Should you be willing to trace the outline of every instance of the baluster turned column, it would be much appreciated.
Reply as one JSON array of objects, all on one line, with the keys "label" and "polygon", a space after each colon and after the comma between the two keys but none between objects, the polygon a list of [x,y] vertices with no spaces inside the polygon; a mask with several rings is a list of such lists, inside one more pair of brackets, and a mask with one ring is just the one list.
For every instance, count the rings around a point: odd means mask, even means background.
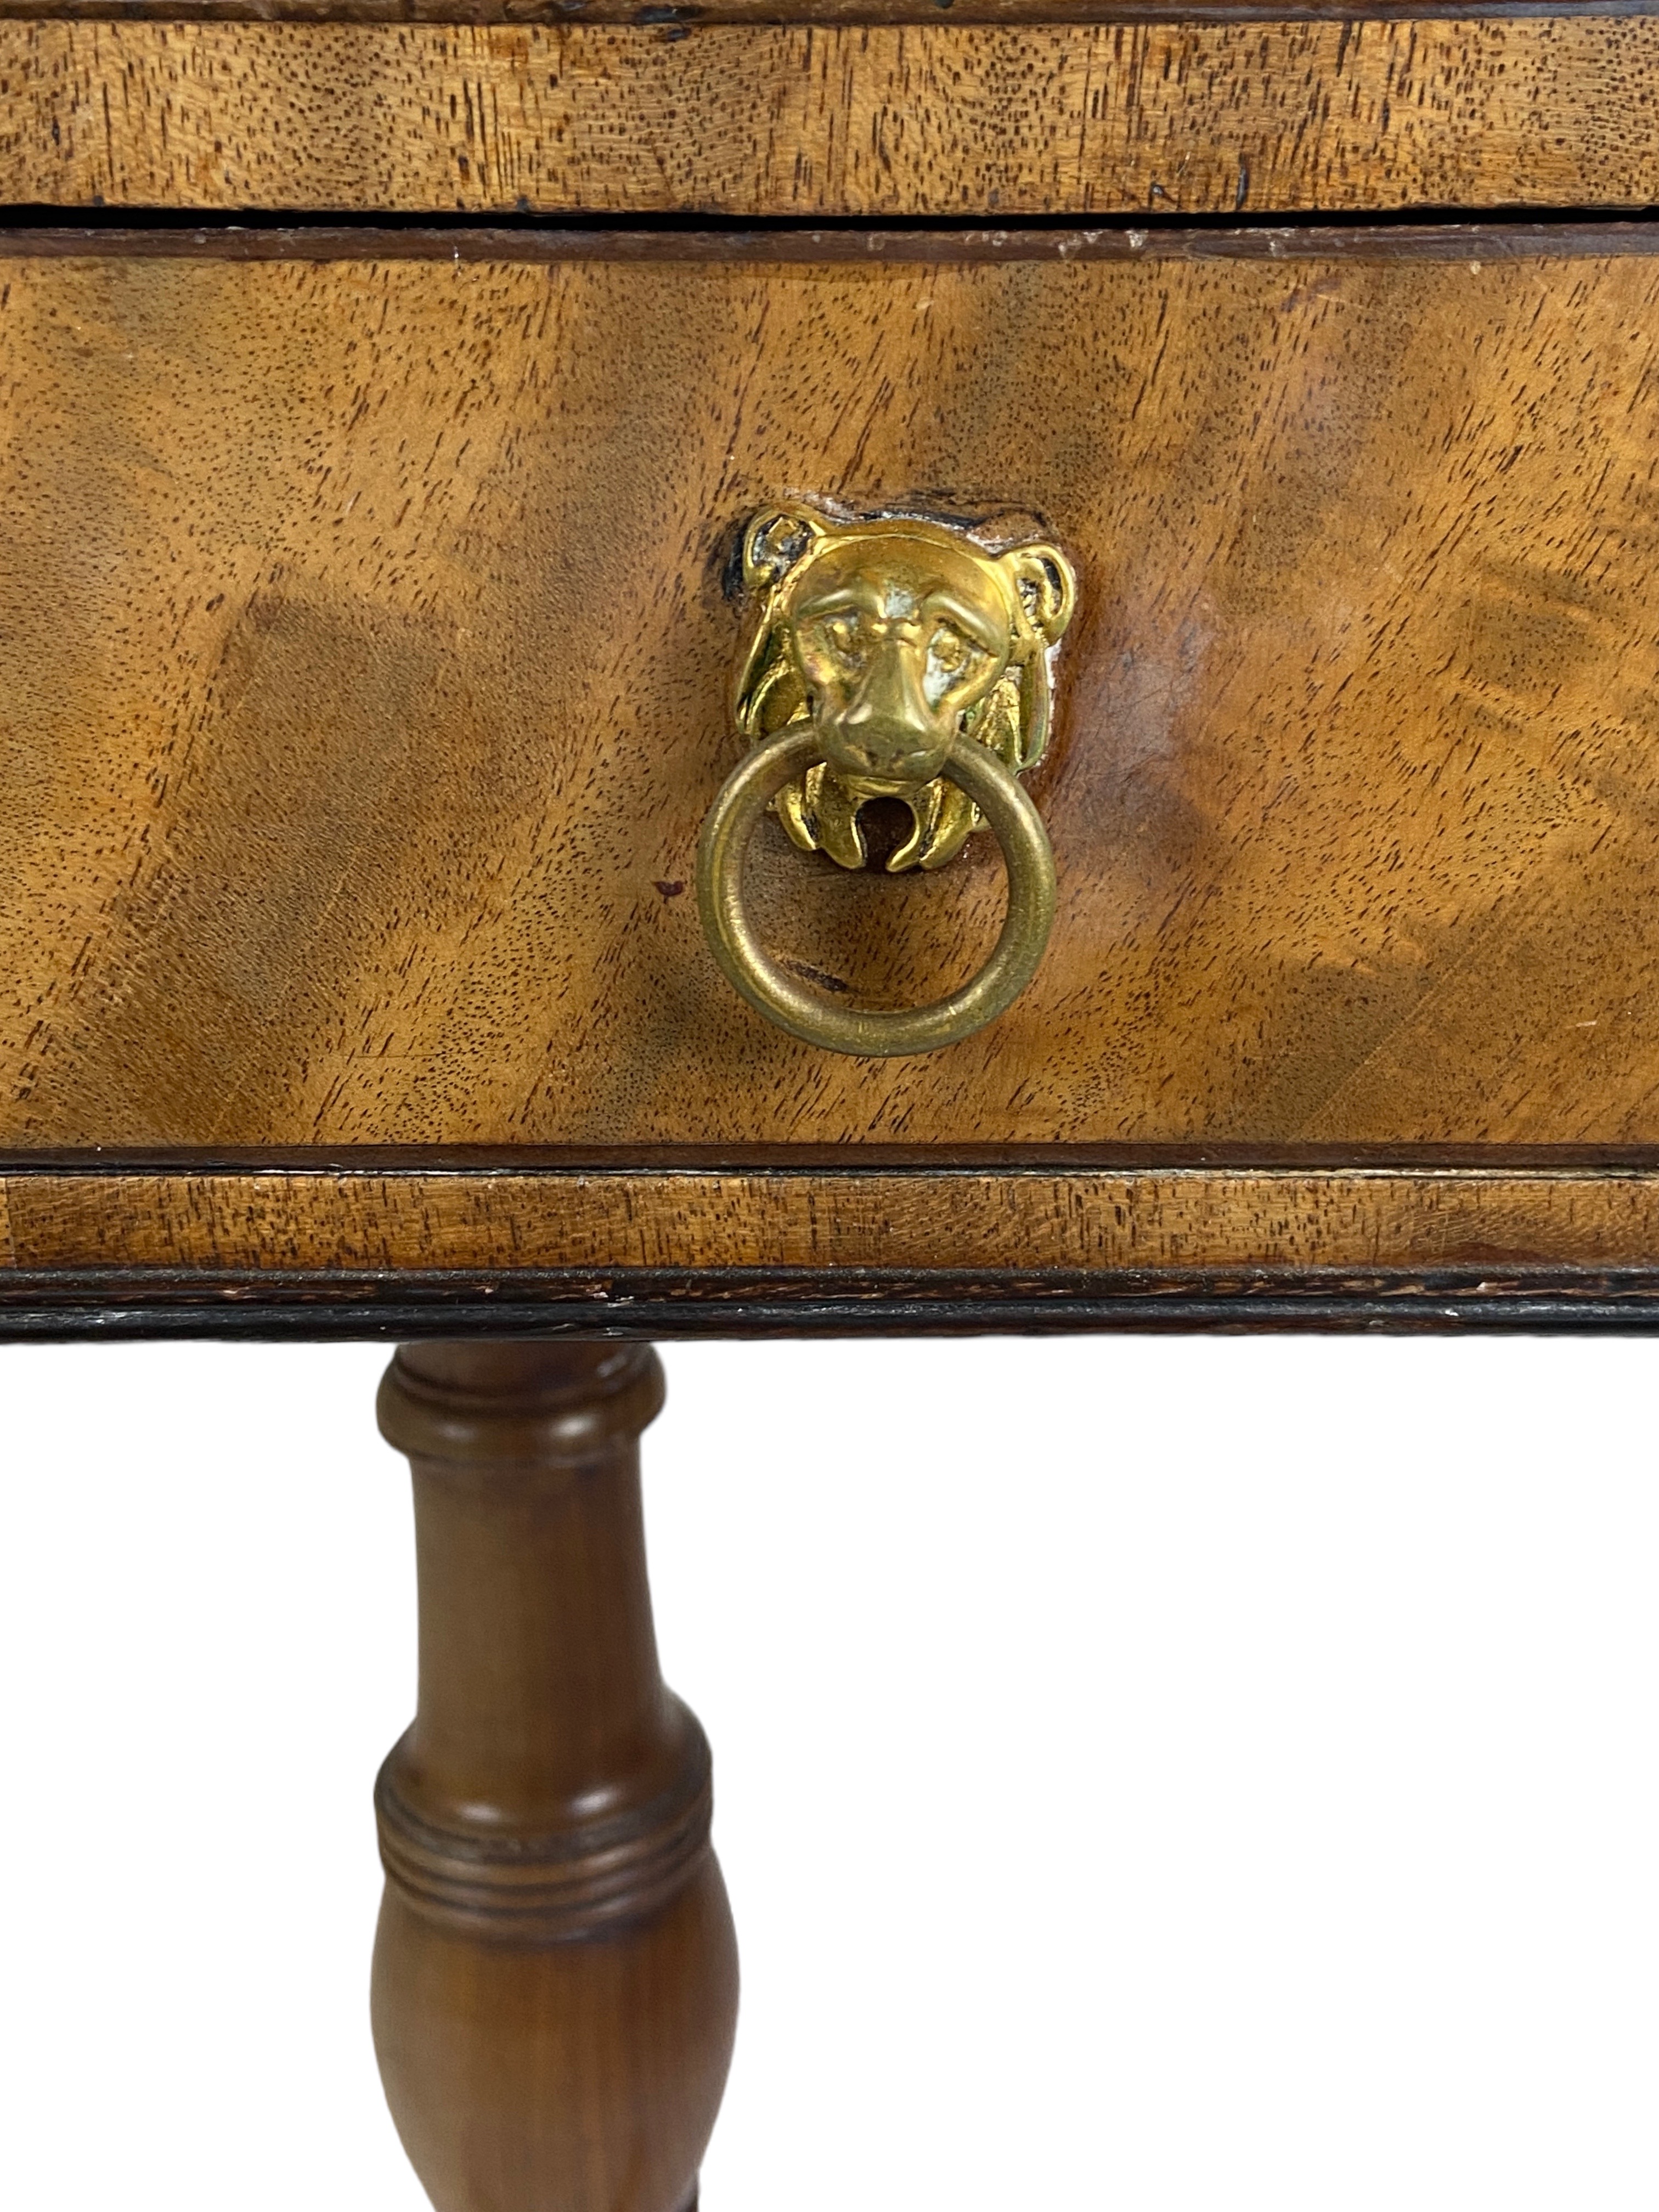
[{"label": "baluster turned column", "polygon": [[662,1404],[662,1369],[650,1348],[580,1342],[421,1345],[400,1349],[381,1386],[380,1424],[413,1464],[421,1620],[418,1716],[383,1768],[376,1801],[387,1881],[374,1967],[374,2031],[387,2097],[404,2147],[439,2212],[679,2212],[696,2202],[696,2174],[723,2090],[735,2023],[738,1966],[729,1905],[710,1845],[709,1753],[697,1721],[661,1683],[645,1565],[636,1439]]}]

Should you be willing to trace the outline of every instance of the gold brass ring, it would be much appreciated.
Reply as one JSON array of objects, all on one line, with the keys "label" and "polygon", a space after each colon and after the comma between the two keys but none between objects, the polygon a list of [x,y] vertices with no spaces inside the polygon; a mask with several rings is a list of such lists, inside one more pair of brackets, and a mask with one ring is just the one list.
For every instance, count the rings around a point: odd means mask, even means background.
[{"label": "gold brass ring", "polygon": [[1041,817],[1013,775],[997,755],[971,738],[957,738],[941,773],[984,813],[1003,851],[1008,881],[1007,911],[990,959],[970,981],[949,996],[915,1009],[876,1012],[828,1005],[796,983],[756,940],[742,902],[742,873],[750,837],[772,797],[823,757],[823,741],[809,721],[788,728],[745,757],[720,791],[703,824],[697,851],[696,884],[700,916],[714,957],[734,988],[766,1018],[805,1042],[846,1054],[874,1057],[920,1054],[959,1042],[1004,1013],[1035,974],[1046,947],[1054,915],[1055,882],[1052,851]]}]

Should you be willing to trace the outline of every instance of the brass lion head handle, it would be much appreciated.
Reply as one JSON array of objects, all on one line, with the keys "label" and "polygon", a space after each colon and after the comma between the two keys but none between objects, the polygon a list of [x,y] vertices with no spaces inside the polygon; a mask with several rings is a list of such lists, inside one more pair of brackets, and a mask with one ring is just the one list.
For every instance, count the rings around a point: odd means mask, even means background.
[{"label": "brass lion head handle", "polygon": [[[758,611],[737,690],[736,720],[752,749],[718,794],[700,838],[696,884],[703,927],[723,971],[746,1000],[793,1035],[832,1050],[883,1056],[933,1050],[970,1035],[1004,1012],[1035,972],[1047,943],[1055,901],[1052,854],[1039,817],[1016,778],[1041,756],[1048,735],[1052,653],[1074,610],[1075,577],[1063,553],[1046,544],[991,551],[963,530],[908,517],[840,522],[804,507],[780,506],[755,517],[743,536],[743,581]],[[868,861],[859,811],[871,798],[899,798],[910,810],[911,830],[886,863],[889,871],[940,869],[988,820],[1002,848],[1008,874],[1008,909],[996,948],[980,974],[948,998],[914,1010],[875,1012],[831,1006],[799,987],[755,941],[741,902],[741,872],[750,835],[769,803],[795,844],[855,870]]]}]

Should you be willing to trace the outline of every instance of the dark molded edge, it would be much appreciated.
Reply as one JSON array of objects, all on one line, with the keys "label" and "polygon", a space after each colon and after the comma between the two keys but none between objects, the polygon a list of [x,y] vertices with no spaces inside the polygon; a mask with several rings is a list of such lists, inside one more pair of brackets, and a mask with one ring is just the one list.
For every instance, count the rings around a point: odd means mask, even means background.
[{"label": "dark molded edge", "polygon": [[918,1144],[848,1141],[842,1143],[593,1146],[400,1146],[0,1149],[0,1180],[163,1176],[171,1178],[289,1175],[374,1177],[447,1176],[501,1178],[602,1175],[851,1177],[898,1175],[922,1178],[976,1174],[1054,1176],[1132,1173],[1397,1175],[1415,1173],[1632,1176],[1659,1173],[1659,1145],[1437,1143],[1266,1145],[1236,1141],[1164,1143]]},{"label": "dark molded edge", "polygon": [[1374,220],[1195,221],[1126,220],[1081,226],[1074,219],[993,228],[980,220],[958,224],[877,222],[720,223],[707,218],[440,223],[424,216],[404,224],[253,220],[236,215],[217,222],[160,215],[137,222],[126,209],[110,227],[64,227],[64,209],[0,208],[0,257],[68,258],[149,258],[283,262],[431,260],[541,264],[568,261],[790,264],[977,264],[1014,261],[1186,260],[1504,261],[1650,254],[1659,251],[1659,215],[1600,215],[1593,210],[1488,210],[1476,222],[1449,220],[1447,210],[1387,211]]},{"label": "dark molded edge", "polygon": [[204,21],[531,27],[586,24],[630,27],[673,39],[701,26],[788,27],[793,25],[1075,26],[1175,22],[1216,25],[1263,22],[1474,21],[1559,17],[1639,17],[1659,12],[1659,0],[1469,0],[1460,7],[1441,0],[1385,0],[1379,6],[1358,0],[0,0],[0,19],[117,23],[148,20],[190,24]]},{"label": "dark molded edge", "polygon": [[240,1338],[265,1340],[364,1340],[460,1336],[654,1338],[664,1339],[1200,1331],[1659,1332],[1659,1267],[1607,1273],[1527,1267],[1500,1269],[1024,1274],[871,1271],[668,1273],[656,1271],[503,1277],[478,1274],[218,1275],[97,1271],[18,1277],[0,1286],[0,1341]]}]

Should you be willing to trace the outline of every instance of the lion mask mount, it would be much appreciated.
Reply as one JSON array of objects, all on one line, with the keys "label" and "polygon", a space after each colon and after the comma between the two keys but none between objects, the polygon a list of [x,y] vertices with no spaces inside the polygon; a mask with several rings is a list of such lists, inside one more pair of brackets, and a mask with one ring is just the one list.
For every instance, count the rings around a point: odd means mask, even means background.
[{"label": "lion mask mount", "polygon": [[1039,759],[1048,738],[1051,651],[1070,621],[1076,593],[1073,569],[1058,549],[1042,543],[993,553],[962,531],[908,517],[842,523],[804,507],[775,507],[757,517],[744,533],[744,586],[760,603],[757,623],[739,681],[736,712],[742,735],[756,744],[793,723],[810,719],[823,742],[823,761],[779,794],[775,808],[793,842],[854,870],[867,863],[859,810],[870,798],[898,797],[909,807],[914,827],[887,863],[888,871],[939,868],[954,856],[984,817],[939,771],[959,735],[986,744],[1016,773]]}]

